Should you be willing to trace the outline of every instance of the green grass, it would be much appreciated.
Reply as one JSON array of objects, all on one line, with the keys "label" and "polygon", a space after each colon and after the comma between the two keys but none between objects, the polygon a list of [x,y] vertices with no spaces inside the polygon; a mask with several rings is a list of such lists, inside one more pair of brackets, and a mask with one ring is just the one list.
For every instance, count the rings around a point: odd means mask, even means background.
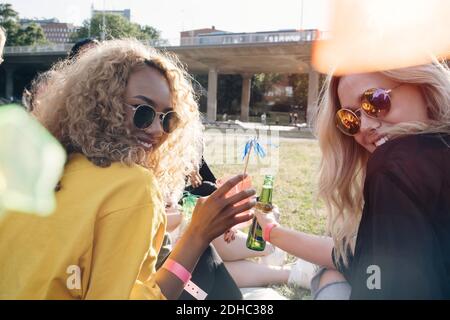
[{"label": "green grass", "polygon": [[[317,184],[317,176],[320,159],[320,151],[316,140],[310,139],[280,139],[278,150],[274,150],[274,147],[269,147],[268,156],[278,153],[279,159],[278,170],[275,170],[275,180],[273,202],[280,208],[281,216],[281,222],[284,226],[301,231],[321,235],[325,234],[325,218],[323,206],[320,202],[316,203],[314,197]],[[243,162],[238,159],[236,164],[219,164],[213,162],[209,165],[217,177],[240,173],[243,169]],[[273,286],[277,291],[290,299],[309,299],[309,291],[285,285],[283,286]],[[248,167],[248,172],[252,177],[254,187],[260,192],[263,176],[260,172],[260,166],[256,163]],[[217,142],[209,137],[206,148],[215,148],[215,154],[221,151],[217,146]],[[288,261],[294,261],[295,257],[289,256]]]}]

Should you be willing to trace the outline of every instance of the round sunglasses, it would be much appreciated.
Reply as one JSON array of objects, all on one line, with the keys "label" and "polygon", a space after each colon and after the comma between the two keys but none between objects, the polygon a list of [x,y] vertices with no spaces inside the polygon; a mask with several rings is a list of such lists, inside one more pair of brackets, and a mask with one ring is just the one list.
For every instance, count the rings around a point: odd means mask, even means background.
[{"label": "round sunglasses", "polygon": [[389,113],[391,106],[391,92],[403,84],[401,84],[391,89],[372,88],[365,91],[362,95],[360,108],[354,111],[348,108],[341,108],[336,112],[335,119],[336,125],[340,131],[347,135],[352,136],[358,133],[361,127],[361,110],[367,116],[374,119],[382,119]]},{"label": "round sunglasses", "polygon": [[136,128],[143,130],[151,126],[154,121],[156,117],[158,117],[162,128],[164,132],[168,134],[173,132],[177,127],[180,121],[180,119],[175,111],[170,111],[166,113],[158,112],[151,105],[143,104],[136,105],[132,105],[126,104],[134,110],[133,117],[133,123]]}]

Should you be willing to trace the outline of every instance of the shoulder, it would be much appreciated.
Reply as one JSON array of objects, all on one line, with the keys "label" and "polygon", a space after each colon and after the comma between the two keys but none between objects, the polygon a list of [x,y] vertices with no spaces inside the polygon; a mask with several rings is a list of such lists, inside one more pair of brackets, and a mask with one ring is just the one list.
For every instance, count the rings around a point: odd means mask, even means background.
[{"label": "shoulder", "polygon": [[445,161],[449,154],[449,148],[442,140],[442,136],[438,134],[418,134],[397,138],[389,141],[376,149],[371,156],[367,164],[367,176],[369,177],[377,172],[384,171],[400,171],[412,173],[418,170],[426,170],[428,174],[439,173]]},{"label": "shoulder", "polygon": [[151,205],[163,206],[163,201],[159,189],[157,180],[152,171],[136,164],[128,165],[118,162],[113,163],[109,166],[104,168],[96,166],[89,161],[86,157],[80,154],[75,154],[70,157],[65,169],[62,181],[62,186],[63,190],[69,188],[75,195],[80,193],[93,198],[103,199],[103,207],[101,211],[109,212],[129,207]]},{"label": "shoulder", "polygon": [[444,179],[448,179],[448,174],[450,163],[450,157],[449,149],[442,140],[440,135],[436,134],[421,134],[402,137],[392,140],[377,148],[371,156],[367,164],[367,168],[365,189],[383,182],[384,181],[394,185],[412,197],[426,201],[432,201],[440,191],[442,187]]},{"label": "shoulder", "polygon": [[86,175],[91,176],[91,180],[98,178],[108,178],[105,180],[113,180],[117,182],[137,183],[146,181],[150,182],[154,180],[154,174],[149,170],[136,164],[128,165],[118,162],[113,162],[109,167],[100,167],[95,165],[91,162],[82,154],[74,154],[69,157],[68,162],[65,167],[64,174],[69,174]]}]

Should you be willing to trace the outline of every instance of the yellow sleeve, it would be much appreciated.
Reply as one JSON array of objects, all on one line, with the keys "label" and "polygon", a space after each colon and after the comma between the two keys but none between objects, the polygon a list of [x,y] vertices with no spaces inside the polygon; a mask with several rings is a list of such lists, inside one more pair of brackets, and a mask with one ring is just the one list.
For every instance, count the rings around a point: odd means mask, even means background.
[{"label": "yellow sleeve", "polygon": [[[120,210],[104,215],[96,221],[93,253],[89,284],[84,297],[86,299],[165,299],[154,280],[155,270],[155,265],[164,232],[164,223],[152,204],[136,206]],[[145,261],[146,270],[141,270]],[[139,280],[143,278],[144,273],[145,281]]]}]

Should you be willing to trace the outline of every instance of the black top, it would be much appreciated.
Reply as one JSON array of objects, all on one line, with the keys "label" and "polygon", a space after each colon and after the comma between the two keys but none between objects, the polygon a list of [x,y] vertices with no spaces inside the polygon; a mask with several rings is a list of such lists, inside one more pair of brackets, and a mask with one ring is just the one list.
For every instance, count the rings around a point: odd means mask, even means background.
[{"label": "black top", "polygon": [[450,299],[450,139],[449,135],[433,134],[423,134],[404,137],[387,142],[375,150],[368,161],[366,179],[364,185],[364,206],[356,242],[354,255],[349,257],[349,265],[346,269],[340,264],[336,266],[344,275],[352,287],[351,299]]}]

